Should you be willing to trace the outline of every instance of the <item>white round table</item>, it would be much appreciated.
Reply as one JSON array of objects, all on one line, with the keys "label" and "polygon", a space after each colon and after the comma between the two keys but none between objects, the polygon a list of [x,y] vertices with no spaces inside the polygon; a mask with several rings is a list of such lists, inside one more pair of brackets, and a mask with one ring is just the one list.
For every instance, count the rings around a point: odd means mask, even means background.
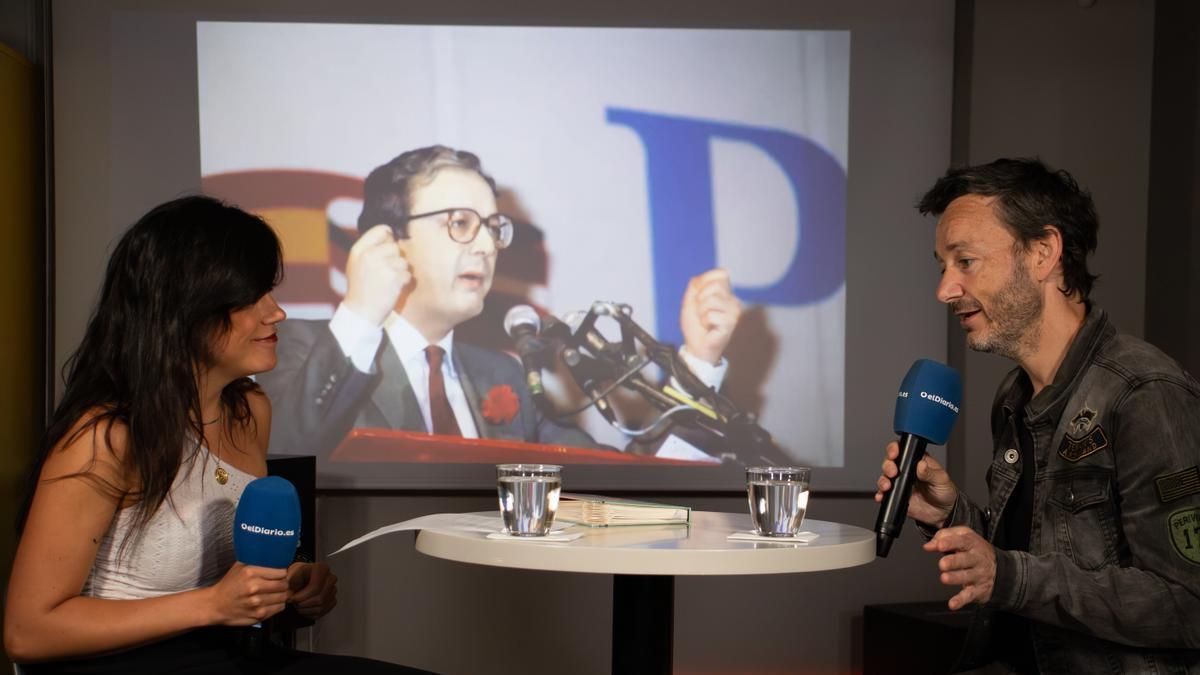
[{"label": "white round table", "polygon": [[636,526],[597,528],[573,526],[565,532],[582,532],[584,536],[569,542],[494,540],[481,532],[423,529],[416,538],[416,550],[434,557],[468,563],[533,570],[614,574],[612,672],[671,673],[674,577],[678,575],[748,575],[807,572],[845,568],[866,564],[875,559],[875,535],[871,531],[850,525],[806,519],[801,529],[819,535],[810,543],[728,540],[730,534],[752,530],[749,515],[693,511],[690,525]]}]

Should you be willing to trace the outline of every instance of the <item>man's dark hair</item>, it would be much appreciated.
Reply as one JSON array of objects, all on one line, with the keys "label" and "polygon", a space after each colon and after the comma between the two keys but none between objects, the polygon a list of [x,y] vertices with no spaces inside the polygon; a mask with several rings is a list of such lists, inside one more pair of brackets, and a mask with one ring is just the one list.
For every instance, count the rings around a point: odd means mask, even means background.
[{"label": "man's dark hair", "polygon": [[1066,170],[1053,171],[1038,159],[1020,158],[1016,159],[999,159],[987,164],[949,169],[923,197],[916,207],[922,214],[940,216],[952,201],[967,194],[997,198],[993,203],[998,218],[1009,227],[1023,251],[1033,242],[1044,237],[1046,225],[1053,225],[1061,232],[1063,244],[1062,261],[1064,282],[1060,289],[1066,296],[1078,291],[1082,300],[1087,300],[1097,276],[1090,274],[1087,267],[1087,257],[1097,246],[1098,220],[1090,193],[1080,187]]},{"label": "man's dark hair", "polygon": [[363,208],[356,223],[360,234],[379,224],[389,224],[399,237],[407,237],[407,220],[411,213],[412,187],[427,184],[442,168],[455,167],[477,172],[488,184],[495,194],[495,181],[483,171],[480,160],[475,154],[439,145],[435,145],[405,152],[387,163],[376,168],[369,174],[364,183]]}]

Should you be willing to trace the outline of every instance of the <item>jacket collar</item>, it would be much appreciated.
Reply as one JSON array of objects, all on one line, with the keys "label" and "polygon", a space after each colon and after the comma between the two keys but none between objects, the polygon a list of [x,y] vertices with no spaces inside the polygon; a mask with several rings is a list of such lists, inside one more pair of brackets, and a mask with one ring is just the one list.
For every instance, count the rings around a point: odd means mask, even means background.
[{"label": "jacket collar", "polygon": [[1056,420],[1060,411],[1074,391],[1080,376],[1094,358],[1101,345],[1115,334],[1115,328],[1108,319],[1105,310],[1090,302],[1087,314],[1052,382],[1031,399],[1032,383],[1027,373],[1021,368],[1014,383],[1005,396],[1002,404],[1011,414],[1024,407],[1027,421],[1033,426],[1043,419]]}]

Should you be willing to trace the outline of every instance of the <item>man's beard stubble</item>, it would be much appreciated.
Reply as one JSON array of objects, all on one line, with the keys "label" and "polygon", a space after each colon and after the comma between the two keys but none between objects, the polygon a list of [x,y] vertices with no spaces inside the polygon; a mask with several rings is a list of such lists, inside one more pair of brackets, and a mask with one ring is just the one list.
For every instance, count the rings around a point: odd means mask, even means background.
[{"label": "man's beard stubble", "polygon": [[1040,336],[1040,318],[1045,304],[1037,285],[1030,279],[1026,268],[1021,260],[1017,257],[1010,278],[993,297],[986,314],[990,322],[990,331],[983,335],[968,334],[968,346],[973,350],[997,354],[1016,361],[1036,348],[1036,344]]}]

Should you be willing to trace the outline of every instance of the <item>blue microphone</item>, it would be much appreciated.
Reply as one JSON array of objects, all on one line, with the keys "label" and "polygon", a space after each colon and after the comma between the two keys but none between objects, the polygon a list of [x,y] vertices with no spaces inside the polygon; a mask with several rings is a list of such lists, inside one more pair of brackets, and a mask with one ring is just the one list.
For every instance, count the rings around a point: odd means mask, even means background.
[{"label": "blue microphone", "polygon": [[237,506],[234,522],[233,541],[236,559],[244,564],[269,568],[286,569],[293,561],[299,544],[301,519],[299,498],[295,487],[287,480],[277,476],[269,476],[254,480],[247,485]]},{"label": "blue microphone", "polygon": [[[299,497],[293,484],[277,475],[252,480],[244,490],[237,506],[233,528],[233,541],[236,560],[247,565],[280,569],[286,569],[294,560],[300,537],[301,519]],[[266,652],[266,631],[261,622],[245,629],[241,636],[241,649],[246,656],[257,657]]]},{"label": "blue microphone", "polygon": [[924,455],[927,444],[944,445],[957,418],[962,397],[961,377],[954,369],[932,360],[920,359],[913,364],[904,378],[897,396],[893,424],[894,430],[899,436],[900,453],[897,461],[898,473],[889,492],[884,495],[875,527],[877,538],[877,557],[887,557],[894,539],[898,538],[906,517],[912,489],[916,479],[916,467]]}]

